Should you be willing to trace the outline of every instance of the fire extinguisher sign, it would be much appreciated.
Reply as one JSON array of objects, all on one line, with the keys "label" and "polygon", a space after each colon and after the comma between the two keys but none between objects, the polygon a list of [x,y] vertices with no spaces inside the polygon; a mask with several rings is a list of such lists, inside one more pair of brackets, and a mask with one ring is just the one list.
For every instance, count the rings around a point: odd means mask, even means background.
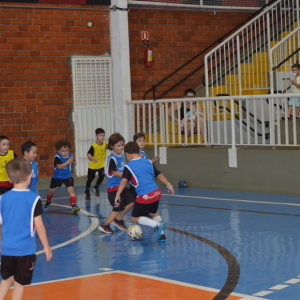
[{"label": "fire extinguisher sign", "polygon": [[141,35],[142,40],[149,40],[149,35],[148,31],[143,31],[142,30]]}]

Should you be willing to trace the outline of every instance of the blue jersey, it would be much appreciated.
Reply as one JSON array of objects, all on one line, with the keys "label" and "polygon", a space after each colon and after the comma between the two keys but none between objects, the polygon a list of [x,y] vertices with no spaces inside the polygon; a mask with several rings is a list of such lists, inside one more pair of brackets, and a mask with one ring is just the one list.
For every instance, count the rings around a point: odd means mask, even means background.
[{"label": "blue jersey", "polygon": [[40,198],[37,194],[33,193],[28,190],[20,190],[12,189],[12,190],[4,194],[0,197],[0,219],[2,235],[1,238],[1,254],[9,256],[23,256],[35,254],[36,250],[34,216],[35,207]]},{"label": "blue jersey", "polygon": [[109,158],[107,162],[106,172],[107,180],[107,190],[108,192],[116,190],[119,186],[122,178],[121,177],[117,177],[113,175],[111,170],[109,168],[110,160],[112,160],[115,162],[116,166],[116,171],[123,173],[124,167],[124,155],[122,154],[119,156],[118,156],[113,153],[112,153]]},{"label": "blue jersey", "polygon": [[147,159],[148,159],[146,153],[144,151],[140,150],[140,155],[143,155],[142,158]]},{"label": "blue jersey", "polygon": [[[70,163],[65,167],[63,169],[59,169],[54,162],[54,171],[53,178],[62,180],[67,179],[72,177],[71,170],[71,163]],[[54,160],[55,162],[55,160],[56,157],[60,159],[62,165],[63,164],[69,159],[69,158],[73,156],[71,153],[68,153],[67,157],[63,157],[59,152],[55,155]]]},{"label": "blue jersey", "polygon": [[142,196],[150,193],[158,189],[158,187],[155,182],[154,180],[155,176],[152,162],[150,160],[146,160],[142,158],[137,158],[139,159],[134,159],[129,162],[124,166],[129,169],[129,170],[132,175],[131,185],[133,185],[136,189],[137,196]]},{"label": "blue jersey", "polygon": [[37,186],[38,178],[38,166],[36,161],[32,161],[31,164],[32,170],[32,174],[31,181],[28,188],[30,189],[30,191],[35,193],[38,194]]}]

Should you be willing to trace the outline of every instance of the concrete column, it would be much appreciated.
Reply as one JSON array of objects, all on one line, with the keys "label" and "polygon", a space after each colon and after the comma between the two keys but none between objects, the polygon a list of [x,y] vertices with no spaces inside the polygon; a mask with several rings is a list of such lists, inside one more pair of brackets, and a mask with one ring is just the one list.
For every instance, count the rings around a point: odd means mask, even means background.
[{"label": "concrete column", "polygon": [[[132,132],[133,117],[131,111],[131,106],[126,103],[127,101],[131,101],[131,88],[130,65],[129,42],[128,17],[128,11],[117,10],[115,11],[111,10],[110,15],[111,45],[112,66],[113,88],[115,131],[123,135],[125,142],[132,140],[133,133]],[[127,8],[127,0],[111,0],[111,7],[115,6],[122,8]]]}]

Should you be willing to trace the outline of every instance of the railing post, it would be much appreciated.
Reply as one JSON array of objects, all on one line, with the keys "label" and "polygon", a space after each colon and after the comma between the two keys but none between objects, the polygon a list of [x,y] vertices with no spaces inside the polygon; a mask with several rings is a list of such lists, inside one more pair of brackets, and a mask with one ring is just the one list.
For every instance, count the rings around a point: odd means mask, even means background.
[{"label": "railing post", "polygon": [[[296,5],[297,21],[297,28],[299,28],[300,24],[299,9],[300,9],[299,6],[299,2],[298,0],[296,1]],[[298,50],[300,47],[300,29],[298,32]],[[300,58],[300,51],[298,51],[298,58]],[[298,62],[299,64],[299,61]]]},{"label": "railing post", "polygon": [[235,127],[235,116],[234,107],[234,103],[233,99],[230,99],[230,105],[231,109],[230,107],[231,113],[231,131],[232,145],[232,149],[235,149],[236,148],[236,144]]},{"label": "railing post", "polygon": [[152,86],[153,92],[153,98],[154,102],[156,100],[155,96],[156,98],[155,91],[155,85]]},{"label": "railing post", "polygon": [[237,57],[238,63],[237,61],[238,69],[238,75],[239,81],[238,79],[239,87],[239,95],[242,95],[242,87],[241,80],[242,82],[241,77],[242,79],[241,74],[241,68],[240,51],[240,44],[239,35],[237,35]]},{"label": "railing post", "polygon": [[158,152],[157,149],[157,124],[156,107],[156,103],[154,103],[153,106],[153,120],[154,124],[153,125],[154,141],[154,156],[156,156]]}]

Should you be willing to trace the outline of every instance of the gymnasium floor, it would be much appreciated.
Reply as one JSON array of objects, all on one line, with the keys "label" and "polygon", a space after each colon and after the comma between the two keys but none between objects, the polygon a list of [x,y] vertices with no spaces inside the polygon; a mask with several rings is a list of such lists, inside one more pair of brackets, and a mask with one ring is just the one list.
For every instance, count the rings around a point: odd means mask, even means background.
[{"label": "gymnasium floor", "polygon": [[[143,227],[144,233],[142,240],[138,242],[129,241],[125,232],[117,231],[112,235],[101,234],[97,227],[109,214],[111,210],[103,184],[100,199],[93,196],[91,202],[84,201],[84,187],[76,187],[77,201],[82,210],[77,216],[72,216],[66,188],[57,189],[52,206],[43,217],[53,255],[52,261],[47,263],[40,243],[37,238],[37,262],[34,272],[33,284],[25,289],[25,299],[70,299],[74,300],[107,299],[177,300],[182,299],[242,299],[246,300],[257,299],[291,300],[300,298],[300,225],[300,202],[298,196],[239,192],[189,188],[185,190],[176,189],[174,196],[166,195],[166,188],[162,188],[163,196],[160,202],[160,212],[167,225],[167,243],[152,243],[152,228]],[[47,191],[42,189],[41,195],[44,200]],[[126,224],[130,225],[128,214]]]}]

